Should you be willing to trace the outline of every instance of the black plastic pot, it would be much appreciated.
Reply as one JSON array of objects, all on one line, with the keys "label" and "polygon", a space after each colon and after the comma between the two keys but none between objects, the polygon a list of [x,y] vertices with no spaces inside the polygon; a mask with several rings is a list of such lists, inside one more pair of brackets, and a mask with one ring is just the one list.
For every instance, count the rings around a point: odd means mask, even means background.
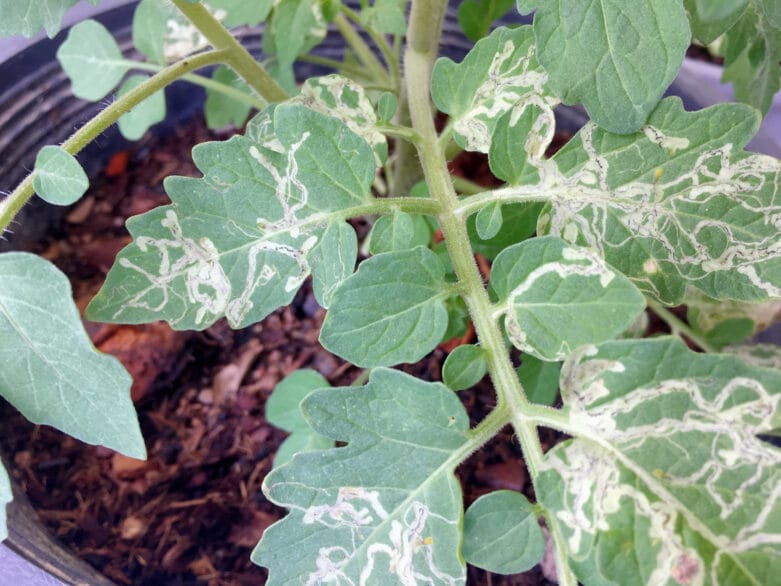
[{"label": "black plastic pot", "polygon": [[[9,44],[0,45],[0,79],[11,83],[0,89],[0,190],[7,192],[17,185],[32,167],[38,150],[44,145],[60,143],[101,109],[101,105],[81,101],[71,95],[69,82],[56,60],[55,53],[67,34],[64,30],[55,39],[36,42],[3,61],[3,52],[8,50]],[[63,548],[43,527],[24,495],[14,488],[14,502],[8,508],[9,539],[0,548],[0,583],[39,586],[64,583],[109,586],[114,584]],[[680,76],[668,93],[682,96],[689,109],[699,108],[715,102],[730,99],[729,90],[718,84],[719,69],[705,63],[687,61]],[[66,210],[33,201],[24,209],[14,232],[7,241],[0,241],[0,251],[11,247],[26,248],[61,218]],[[177,83],[167,89],[168,119],[153,129],[154,133],[165,134],[191,117],[202,105],[204,95],[185,83]],[[94,16],[110,30],[125,53],[132,54],[131,29],[132,15],[135,2],[116,0],[107,2],[110,7]],[[111,128],[78,156],[88,173],[94,174],[103,167],[112,154],[129,146],[115,128]],[[781,101],[777,100],[774,110],[766,121],[760,134],[751,144],[757,149],[781,157],[781,138],[776,131],[781,117]],[[451,59],[460,60],[472,46],[461,33],[457,22],[455,9],[451,9],[444,27],[443,45]],[[587,118],[579,107],[558,111],[560,126],[575,131]],[[315,53],[339,60],[343,51],[341,38],[332,32]],[[244,44],[255,54],[260,54],[262,29],[242,29],[239,34]],[[324,73],[324,69],[305,65],[296,70],[303,77]],[[517,16],[504,22],[517,24],[522,20]]]}]

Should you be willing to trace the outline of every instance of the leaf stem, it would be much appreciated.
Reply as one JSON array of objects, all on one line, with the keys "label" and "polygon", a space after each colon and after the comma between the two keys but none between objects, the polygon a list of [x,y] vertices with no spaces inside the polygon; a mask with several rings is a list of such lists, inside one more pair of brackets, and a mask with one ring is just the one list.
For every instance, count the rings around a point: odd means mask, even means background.
[{"label": "leaf stem", "polygon": [[420,134],[412,128],[405,126],[387,123],[379,123],[376,127],[379,131],[387,136],[403,139],[412,144],[418,144],[420,141]]},{"label": "leaf stem", "polygon": [[[526,416],[530,404],[517,377],[504,343],[503,335],[492,315],[490,300],[474,257],[463,217],[456,213],[459,202],[448,172],[447,163],[436,132],[429,95],[432,68],[437,55],[443,17],[447,4],[446,0],[412,0],[404,70],[412,125],[421,134],[421,142],[418,152],[432,198],[441,203],[442,210],[438,218],[455,273],[464,287],[464,298],[481,344],[486,352],[489,372],[497,393],[497,412],[509,409],[512,424],[518,436],[533,484],[541,467],[543,455],[535,423]],[[557,557],[557,568],[561,584],[576,584],[565,558]],[[560,541],[560,534],[554,537]]]},{"label": "leaf stem", "polygon": [[380,51],[390,71],[393,86],[397,93],[401,82],[401,75],[398,57],[393,51],[382,34],[369,27],[363,26],[359,15],[345,4],[341,4],[340,10],[351,20],[355,23],[361,25]]},{"label": "leaf stem", "polygon": [[484,190],[460,201],[454,212],[459,217],[465,218],[490,204],[499,202],[503,204],[537,202],[544,202],[549,200],[554,194],[550,189],[546,189],[540,186],[509,186],[491,190]]},{"label": "leaf stem", "polygon": [[[268,103],[263,99],[240,90],[232,86],[198,74],[190,73],[180,77],[181,80],[218,92],[249,105],[259,110],[263,109]],[[165,67],[157,64],[123,59],[122,62],[126,63],[130,68],[143,71],[156,72],[162,71]]]},{"label": "leaf stem", "polygon": [[389,86],[393,87],[393,81],[388,72],[376,56],[372,50],[353,26],[343,13],[336,15],[333,22],[337,29],[365,67],[371,72],[375,79],[380,85]]},{"label": "leaf stem", "polygon": [[454,189],[459,193],[467,195],[473,195],[481,193],[485,193],[485,186],[479,184],[465,178],[453,175],[452,178]]},{"label": "leaf stem", "polygon": [[172,0],[174,4],[179,10],[209,41],[217,50],[226,50],[227,54],[226,62],[262,97],[269,102],[277,102],[285,100],[289,97],[287,93],[250,54],[226,28],[215,18],[203,4],[192,4],[182,0]]},{"label": "leaf stem", "polygon": [[[227,52],[223,50],[214,50],[193,55],[167,67],[118,99],[90,120],[61,145],[66,152],[75,155],[121,117],[135,106],[156,92],[164,88],[191,71],[210,65],[222,62],[226,59]],[[33,171],[19,184],[9,196],[0,203],[0,235],[4,232],[15,216],[34,194],[33,183],[35,172]]]},{"label": "leaf stem", "polygon": [[299,55],[296,60],[326,67],[349,74],[354,79],[359,82],[370,78],[370,76],[367,77],[365,69],[361,67],[333,59],[316,55]]},{"label": "leaf stem", "polygon": [[696,344],[703,351],[709,353],[716,353],[719,351],[701,335],[697,332],[688,324],[679,318],[673,313],[657,301],[647,297],[646,300],[648,305],[670,328],[673,333],[677,335],[684,335]]}]

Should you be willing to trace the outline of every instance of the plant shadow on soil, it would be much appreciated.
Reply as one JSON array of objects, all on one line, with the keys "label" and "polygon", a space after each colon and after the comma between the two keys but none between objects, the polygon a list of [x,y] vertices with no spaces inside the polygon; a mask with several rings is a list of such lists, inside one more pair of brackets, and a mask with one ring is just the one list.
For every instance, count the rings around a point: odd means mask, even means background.
[{"label": "plant shadow on soil", "polygon": [[[85,324],[96,347],[119,357],[134,376],[133,392],[149,454],[147,462],[130,459],[103,448],[86,445],[48,427],[31,425],[4,401],[0,408],[3,425],[0,445],[12,464],[11,473],[53,534],[72,550],[118,584],[238,586],[264,584],[267,572],[248,559],[263,530],[286,513],[263,497],[261,484],[285,435],[265,421],[264,404],[277,382],[297,368],[315,368],[333,385],[349,385],[361,371],[325,351],[316,340],[325,312],[316,304],[308,281],[291,304],[249,328],[233,332],[222,320],[203,332],[175,332],[162,322],[139,326]],[[198,176],[190,155],[192,145],[206,140],[225,139],[226,135],[207,131],[200,120],[163,139],[150,138],[128,151],[116,154],[102,174],[94,179],[89,193],[67,214],[65,222],[34,250],[59,266],[70,277],[78,307],[82,310],[101,284],[118,250],[130,241],[124,226],[125,218],[167,203],[161,180],[170,174]],[[518,490],[533,498],[532,488],[511,428],[505,430],[458,468],[466,506],[485,493],[500,489]],[[539,566],[521,575],[499,577],[469,566],[467,583],[477,585],[517,586],[549,584]],[[474,424],[493,407],[493,391],[486,377],[478,386],[459,394]],[[440,346],[421,362],[401,368],[425,380],[437,380],[447,351]],[[457,172],[482,175],[485,180],[487,166],[483,159],[463,160]],[[541,429],[543,448],[548,449],[563,436]],[[358,222],[359,239],[365,236],[369,227]]]}]

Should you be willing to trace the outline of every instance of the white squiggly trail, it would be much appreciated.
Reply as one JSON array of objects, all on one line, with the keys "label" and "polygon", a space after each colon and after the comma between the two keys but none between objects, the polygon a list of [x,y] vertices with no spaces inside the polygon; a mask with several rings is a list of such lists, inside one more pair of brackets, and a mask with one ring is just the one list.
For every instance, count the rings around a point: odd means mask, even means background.
[{"label": "white squiggly trail", "polygon": [[[432,538],[425,535],[427,522],[433,518],[450,525],[458,525],[458,520],[449,519],[434,513],[423,503],[414,500],[403,512],[402,521],[390,519],[388,532],[384,540],[376,539],[362,551],[362,542],[368,533],[375,530],[378,525],[387,522],[390,516],[380,501],[380,492],[359,487],[341,487],[333,504],[317,505],[305,508],[292,504],[281,504],[288,508],[302,511],[304,524],[319,524],[332,529],[349,529],[351,536],[351,549],[338,545],[320,547],[315,564],[315,570],[308,575],[306,586],[318,586],[326,584],[356,584],[348,574],[348,566],[361,551],[366,557],[362,563],[358,584],[368,586],[373,585],[372,577],[379,572],[393,574],[402,586],[415,586],[419,584],[456,586],[462,578],[449,575],[438,568],[433,559]],[[380,562],[382,558],[387,558],[387,567]]]},{"label": "white squiggly trail", "polygon": [[[488,71],[488,77],[477,90],[472,101],[472,107],[465,113],[459,117],[454,126],[454,130],[465,139],[466,150],[488,153],[490,147],[491,131],[486,121],[496,119],[515,107],[513,126],[524,109],[530,106],[537,106],[542,110],[545,121],[540,123],[540,127],[548,125],[552,139],[553,117],[553,107],[559,103],[557,98],[547,95],[543,88],[549,77],[541,69],[537,70],[529,68],[536,48],[531,44],[525,56],[514,61],[512,59],[516,46],[509,39],[494,57]],[[506,71],[501,71],[510,63]],[[538,150],[529,145],[532,151]]]},{"label": "white squiggly trail", "polygon": [[[510,292],[504,303],[500,305],[494,315],[494,320],[505,315],[505,329],[513,345],[522,351],[535,353],[537,349],[527,343],[527,337],[520,324],[515,309],[516,302],[523,304],[522,296],[534,287],[538,280],[549,274],[555,274],[562,280],[575,276],[599,278],[600,284],[603,288],[607,287],[616,275],[595,255],[584,249],[564,248],[562,252],[563,259],[568,262],[549,262],[542,265],[530,272],[527,277]],[[562,360],[568,356],[572,350],[566,342],[563,342],[554,360]]]},{"label": "white squiggly trail", "polygon": [[[194,322],[201,325],[207,316],[211,318],[224,314],[232,326],[240,325],[253,307],[251,299],[257,289],[269,283],[280,272],[274,264],[258,260],[269,252],[291,259],[298,267],[298,273],[288,277],[284,290],[290,292],[296,290],[311,272],[307,256],[319,241],[315,235],[302,235],[299,228],[300,216],[308,203],[308,190],[298,178],[298,165],[295,155],[310,135],[310,132],[304,132],[301,138],[286,151],[286,169],[282,172],[254,145],[249,148],[249,155],[269,173],[275,182],[275,195],[280,207],[280,219],[272,222],[262,218],[257,219],[261,233],[287,233],[294,239],[306,236],[299,246],[261,239],[249,246],[247,252],[247,271],[243,289],[236,297],[232,297],[231,283],[220,263],[220,253],[210,239],[204,237],[198,242],[184,236],[175,211],[169,209],[160,224],[171,232],[172,238],[159,239],[143,236],[136,239],[136,244],[143,253],[152,247],[157,249],[161,259],[156,274],[137,265],[124,257],[119,260],[119,265],[141,273],[151,284],[137,294],[114,314],[115,319],[127,308],[141,308],[156,312],[162,311],[168,303],[170,294],[176,294],[172,282],[180,276],[184,278],[189,303],[198,305]],[[161,296],[161,302],[153,306],[147,301],[153,291]],[[185,318],[186,311],[180,317],[170,320],[173,325]],[[271,146],[283,146],[272,140]],[[257,234],[247,234],[252,238],[257,238]],[[177,259],[171,256],[178,252]]]},{"label": "white squiggly trail", "polygon": [[[610,249],[620,249],[638,237],[652,239],[662,247],[664,255],[646,260],[649,278],[634,275],[633,279],[656,296],[662,297],[651,277],[659,270],[659,261],[668,263],[689,280],[703,279],[716,272],[734,270],[745,276],[752,285],[772,296],[781,296],[781,287],[762,278],[756,265],[781,256],[781,239],[777,236],[781,225],[781,202],[776,200],[781,164],[771,157],[752,155],[733,161],[731,144],[708,150],[700,154],[690,170],[668,181],[633,181],[617,186],[610,186],[608,178],[609,164],[606,158],[598,154],[593,142],[594,123],[589,123],[581,130],[580,137],[588,159],[575,173],[566,178],[552,159],[542,162],[529,159],[534,166],[540,165],[541,187],[551,196],[552,212],[546,220],[551,233],[573,242],[579,235],[592,247],[604,254]],[[643,129],[647,138],[662,148],[672,151],[688,148],[687,138],[667,136],[657,128],[647,126]],[[693,204],[706,212],[709,206],[723,206],[726,197],[733,209],[722,217],[704,218],[692,226],[682,225],[682,217],[690,215]],[[749,212],[764,224],[763,235],[755,236],[752,229],[732,226],[729,221],[738,209]],[[761,203],[759,194],[768,188],[768,182],[772,182],[774,194],[770,203]],[[714,256],[713,245],[724,238],[722,250]],[[617,221],[626,229],[620,232],[611,225]],[[617,240],[612,234],[628,234]]]},{"label": "white squiggly trail", "polygon": [[[625,371],[621,361],[581,360],[596,353],[594,347],[579,349],[563,372],[562,397],[570,409],[572,423],[588,436],[599,437],[629,457],[650,452],[648,441],[668,441],[686,453],[687,438],[709,438],[710,450],[697,469],[687,474],[655,468],[651,473],[675,493],[675,487],[703,486],[712,502],[718,506],[722,520],[747,514],[746,506],[756,507],[756,502],[748,503],[769,472],[781,467],[781,453],[755,437],[756,429],[770,429],[773,415],[778,410],[781,394],[773,394],[755,379],[737,376],[725,382],[717,389],[712,388],[713,382],[697,378],[667,380],[638,389],[613,401],[593,405],[610,394],[600,373]],[[621,499],[630,499],[637,512],[651,521],[651,535],[661,547],[657,554],[657,566],[648,584],[665,584],[670,576],[682,578],[680,584],[702,584],[706,574],[705,562],[695,553],[682,545],[674,524],[680,515],[692,521],[696,530],[698,520],[689,518],[690,512],[674,501],[650,502],[644,492],[620,481],[620,467],[611,451],[579,440],[566,449],[567,462],[559,458],[549,458],[544,468],[555,470],[563,480],[570,498],[565,511],[558,514],[559,520],[573,531],[569,544],[575,552],[580,550],[584,533],[591,535],[609,528],[608,516],[618,511]],[[781,543],[781,537],[767,525],[769,517],[781,498],[781,485],[776,485],[771,494],[764,497],[754,522],[742,528],[736,536],[714,534],[712,540],[718,552],[707,570],[715,584],[719,562],[723,556]],[[676,396],[692,405],[678,418],[664,415],[661,398],[668,401]],[[658,421],[634,426],[635,414],[653,412],[654,408],[662,413]],[[754,399],[729,406],[739,393],[753,393]]]},{"label": "white squiggly trail", "polygon": [[[168,210],[161,224],[171,232],[173,239],[159,239],[143,236],[136,239],[136,244],[142,252],[147,252],[150,247],[156,248],[160,256],[157,274],[152,273],[124,258],[119,258],[119,264],[141,274],[148,279],[150,285],[138,293],[114,314],[114,320],[127,308],[141,308],[159,313],[169,302],[169,291],[176,294],[175,287],[170,287],[171,283],[179,277],[183,277],[189,302],[198,305],[195,320],[199,325],[207,315],[218,316],[225,310],[231,295],[231,285],[219,261],[219,253],[210,239],[204,237],[198,242],[184,236],[176,214],[173,210]],[[153,306],[146,300],[152,292],[157,292],[161,297],[160,303]],[[172,325],[182,320],[184,314],[178,319],[171,320]],[[179,253],[178,258],[172,258],[175,253]]]}]

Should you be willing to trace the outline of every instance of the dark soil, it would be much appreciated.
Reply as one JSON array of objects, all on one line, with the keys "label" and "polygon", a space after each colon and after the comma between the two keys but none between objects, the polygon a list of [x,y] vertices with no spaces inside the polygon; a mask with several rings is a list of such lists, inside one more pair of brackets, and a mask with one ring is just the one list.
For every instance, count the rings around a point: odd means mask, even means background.
[{"label": "dark soil", "polygon": [[[318,307],[307,282],[290,307],[279,309],[259,324],[234,332],[222,321],[202,333],[175,332],[162,323],[137,326],[86,324],[93,341],[101,350],[117,355],[134,376],[133,392],[149,454],[147,462],[136,461],[103,448],[86,445],[47,427],[32,426],[5,403],[1,408],[3,421],[2,450],[15,463],[11,472],[49,528],[70,548],[118,584],[149,585],[255,585],[265,583],[266,571],[252,564],[248,556],[266,528],[286,513],[266,500],[261,491],[261,482],[271,468],[275,451],[286,435],[265,421],[264,403],[279,380],[301,366],[319,371],[334,385],[348,385],[361,371],[326,352],[316,340],[325,311]],[[64,270],[71,278],[77,303],[82,309],[99,287],[118,250],[130,240],[124,228],[125,218],[168,202],[161,180],[169,174],[198,175],[189,157],[192,144],[218,137],[199,124],[178,131],[175,136],[116,155],[101,177],[95,178],[90,193],[69,214],[64,227],[37,250]],[[518,490],[533,498],[532,489],[513,432],[509,428],[458,468],[467,505],[483,494],[498,489]],[[469,567],[470,585],[548,585],[540,567],[518,577],[492,575]],[[495,395],[486,379],[475,388],[459,394],[475,423],[491,410]],[[439,380],[442,361],[459,340],[443,345],[418,364],[403,368],[427,380]],[[485,159],[460,159],[455,168],[476,181],[487,181]],[[544,450],[560,439],[554,432],[541,430]]]}]

